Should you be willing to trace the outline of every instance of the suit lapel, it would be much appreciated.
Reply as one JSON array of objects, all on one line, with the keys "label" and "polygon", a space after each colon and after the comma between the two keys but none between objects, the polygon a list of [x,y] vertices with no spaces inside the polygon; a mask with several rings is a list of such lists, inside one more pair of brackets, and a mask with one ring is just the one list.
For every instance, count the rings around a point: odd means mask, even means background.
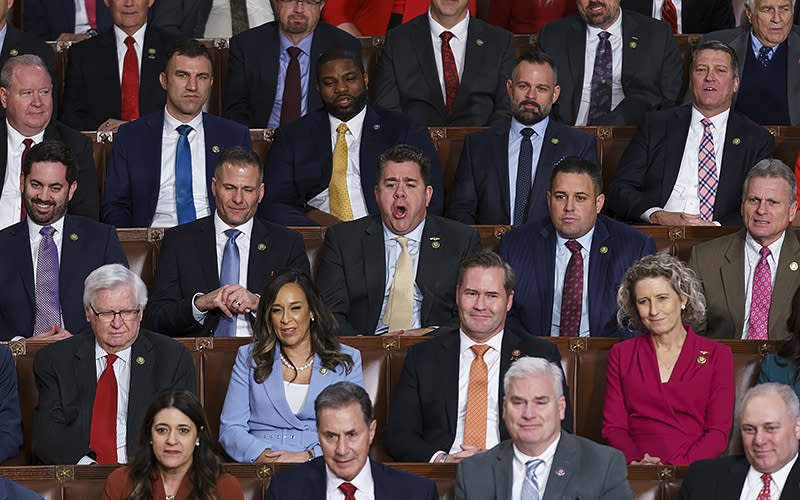
[{"label": "suit lapel", "polygon": [[[262,61],[274,61],[274,63],[257,65],[260,72],[259,80],[267,83],[265,89],[272,94],[265,96],[265,102],[272,104],[276,96],[279,70],[280,42],[278,23],[268,23],[265,26],[261,49],[263,54]],[[313,73],[316,59],[311,59],[310,69],[309,72]],[[309,86],[309,93],[308,110],[311,110],[311,98],[312,90]],[[267,113],[267,122],[272,109],[266,106],[262,109]],[[319,38],[315,36],[312,42],[312,58],[315,47],[314,42]],[[312,86],[315,79],[310,75],[309,85]],[[263,126],[267,127],[268,123],[264,121]]]},{"label": "suit lapel", "polygon": [[334,146],[331,136],[332,132],[329,118],[326,112],[320,111],[312,115],[310,113],[305,116],[313,116],[316,123],[310,123],[308,127],[315,131],[316,136],[313,142],[313,147],[316,151],[316,157],[320,159],[317,163],[320,169],[319,173],[309,172],[308,177],[316,180],[318,183],[309,193],[319,193],[328,188],[332,174],[332,150]]},{"label": "suit lapel", "polygon": [[496,194],[499,198],[507,220],[511,221],[510,202],[509,166],[508,155],[509,126],[496,129],[490,140],[489,145],[490,149],[485,157],[495,159],[483,168],[494,169],[498,180],[498,192]]},{"label": "suit lapel", "polygon": [[[553,460],[547,482],[547,486],[542,500],[555,500],[568,497],[567,491],[569,483],[578,472],[577,463],[578,457],[576,457],[577,451],[573,436],[565,432],[561,432],[561,436],[554,455]],[[572,467],[572,463],[576,463],[576,467]]]},{"label": "suit lapel", "polygon": [[[97,49],[97,60],[114,62],[111,64],[99,64],[95,66],[97,73],[96,80],[105,84],[110,85],[110,88],[105,89],[108,96],[111,96],[110,102],[113,114],[113,116],[121,116],[121,85],[115,35],[113,28],[98,35],[99,41]],[[145,52],[143,49],[143,57]]]},{"label": "suit lapel", "polygon": [[130,359],[130,386],[128,406],[127,429],[126,437],[128,454],[132,456],[137,443],[136,439],[147,408],[152,397],[152,388],[157,386],[154,378],[153,365],[155,357],[152,351],[153,347],[150,341],[142,334],[144,330],[140,329],[137,340],[132,344]]},{"label": "suit lapel", "polygon": [[[248,275],[247,279],[248,287],[252,293],[261,293],[260,285],[255,284],[266,283],[271,277],[269,263],[272,261],[273,243],[270,239],[269,231],[267,227],[258,220],[258,218],[254,218],[254,222],[251,235],[248,264]],[[259,249],[259,244],[265,244],[264,250]]]},{"label": "suit lapel", "polygon": [[[423,296],[420,317],[421,327],[427,325],[427,319],[432,307],[429,290],[434,288],[433,283],[439,279],[438,271],[447,268],[448,260],[452,258],[452,253],[445,252],[440,249],[451,242],[441,239],[439,223],[431,216],[425,218],[425,223],[420,244],[416,282]],[[434,240],[440,244],[436,248],[431,244]]]},{"label": "suit lapel", "polygon": [[8,136],[7,131],[6,120],[0,120],[0,193],[4,184],[7,162],[7,138]]},{"label": "suit lapel", "polygon": [[558,124],[554,120],[550,119],[543,138],[537,166],[529,201],[527,221],[535,221],[547,215],[546,213],[536,213],[540,206],[546,206],[546,194],[549,189],[550,176],[553,168],[563,157],[559,143],[557,136],[556,138]]},{"label": "suit lapel", "polygon": [[[611,243],[611,236],[603,219],[598,218],[595,225],[591,246],[587,285],[588,287],[587,299],[588,305],[590,334],[602,335],[602,314],[606,311],[600,311],[599,303],[597,308],[592,307],[593,290],[600,290],[602,286],[614,284],[613,277],[607,276],[612,269],[608,258],[610,252],[612,256],[622,251],[622,245],[617,249]],[[600,252],[601,247],[606,248],[606,252]]]},{"label": "suit lapel", "polygon": [[497,461],[492,465],[493,474],[495,486],[495,499],[500,500],[511,499],[513,462],[514,458],[513,446],[510,441],[506,441],[499,446],[501,446],[501,451],[497,457]]},{"label": "suit lapel", "polygon": [[[724,210],[724,206],[720,206],[727,200],[740,198],[742,188],[741,181],[752,166],[745,163],[745,157],[749,150],[740,143],[748,140],[747,131],[742,128],[742,121],[734,110],[730,108],[723,147],[724,168],[720,169],[719,181],[714,209],[716,214],[718,209]],[[719,144],[714,146],[719,149]]]},{"label": "suit lapel", "polygon": [[[797,275],[797,265],[800,261],[800,232],[791,227],[786,229],[784,241],[782,245],[772,294],[772,304],[776,305],[776,310],[781,309],[780,302],[784,302],[786,306],[786,310],[791,310],[791,303],[793,295],[797,289],[797,285],[800,280]],[[768,332],[783,332],[787,325],[779,325],[777,323],[781,315],[777,313],[769,315]],[[790,268],[790,263],[796,264]],[[786,272],[787,268],[790,272]]]},{"label": "suit lapel", "polygon": [[466,109],[469,103],[471,97],[472,89],[470,83],[479,80],[486,68],[492,66],[492,62],[486,60],[487,52],[482,45],[478,45],[477,40],[484,36],[484,26],[472,19],[468,22],[468,29],[463,68],[459,86],[453,105],[453,110],[462,109]]},{"label": "suit lapel", "polygon": [[215,210],[215,198],[211,189],[211,180],[214,176],[217,159],[221,151],[220,146],[213,141],[218,137],[211,121],[206,113],[202,113],[205,149],[205,166],[206,176],[205,181],[207,192],[207,198],[210,212],[213,214]]},{"label": "suit lapel", "polygon": [[[739,499],[749,468],[749,464],[743,455],[729,465],[728,470],[723,479],[716,481],[716,485],[718,489],[718,493],[714,498],[727,499]],[[789,498],[797,498],[795,497],[786,497]],[[793,469],[797,469],[796,465]]]},{"label": "suit lapel", "polygon": [[[645,62],[641,57],[652,57],[648,47],[638,47],[641,43],[639,31],[639,24],[633,16],[622,15],[622,69],[621,82],[624,90],[627,90],[627,82],[632,79],[636,81],[640,80],[636,74],[639,68],[643,66]],[[645,39],[650,40],[646,36]]]},{"label": "suit lapel", "polygon": [[795,462],[785,483],[784,487],[779,500],[794,500],[800,497],[800,460]]},{"label": "suit lapel", "polygon": [[[260,385],[266,396],[267,400],[271,402],[273,408],[284,420],[289,425],[296,428],[302,429],[304,425],[291,410],[286,399],[282,373],[282,365],[279,353],[280,347],[276,342],[276,350],[275,357],[273,361],[272,374]],[[315,355],[314,363],[318,363],[318,357]],[[312,372],[312,385],[313,381],[314,372]],[[311,384],[308,391],[311,392]],[[316,370],[316,366],[312,369]]]},{"label": "suit lapel", "polygon": [[[446,117],[446,109],[444,99],[438,77],[438,70],[434,54],[434,48],[432,44],[429,24],[427,16],[419,16],[418,21],[411,20],[409,24],[413,23],[417,31],[412,38],[412,46],[418,60],[417,67],[430,69],[422,72],[425,80],[429,87],[429,95],[431,99],[431,103]],[[466,56],[465,58],[465,68],[466,66]]]},{"label": "suit lapel", "polygon": [[744,257],[745,229],[741,229],[737,234],[737,238],[733,239],[723,254],[725,261],[720,269],[722,283],[728,309],[731,313],[733,317],[734,327],[734,338],[738,338],[741,334],[744,324],[744,318],[745,286],[743,268],[744,270]]},{"label": "suit lapel", "polygon": [[[76,278],[71,271],[75,270],[73,266],[65,266],[61,263],[80,262],[80,257],[85,251],[82,247],[81,235],[75,232],[76,239],[72,239],[69,235],[73,234],[74,226],[72,218],[66,214],[64,221],[61,248],[61,253],[59,256],[59,291],[61,304],[63,304],[70,285]],[[66,321],[66,315],[62,309],[62,315]]]},{"label": "suit lapel", "polygon": [[800,57],[800,32],[793,29],[789,33],[787,50],[788,54],[787,69],[787,90],[790,120],[791,125],[800,124]]},{"label": "suit lapel", "polygon": [[[21,275],[21,280],[24,285],[25,292],[31,306],[31,311],[35,313],[35,297],[33,268],[31,250],[27,222],[23,222],[9,227],[7,231],[11,232],[13,241],[17,242],[13,249],[9,249],[11,261],[17,263],[17,268]],[[31,330],[34,325],[34,321],[30,321]]]},{"label": "suit lapel", "polygon": [[570,69],[570,72],[576,80],[574,84],[575,90],[571,97],[572,101],[570,109],[573,115],[572,117],[561,115],[561,119],[569,121],[570,124],[574,123],[577,117],[582,92],[581,87],[584,73],[586,42],[585,26],[576,13],[573,18],[569,28],[571,33],[567,38],[572,41],[567,46],[567,65]]},{"label": "suit lapel", "polygon": [[140,69],[139,103],[140,115],[142,109],[152,109],[157,107],[156,104],[164,91],[160,85],[159,76],[164,66],[161,50],[165,45],[161,35],[152,23],[148,23],[145,33],[143,50],[142,51]]},{"label": "suit lapel", "polygon": [[456,434],[458,411],[458,384],[460,352],[460,333],[458,329],[440,333],[446,336],[440,344],[437,359],[442,363],[441,382],[443,389],[444,399],[445,417],[448,424],[448,435],[454,438]]},{"label": "suit lapel", "polygon": [[135,166],[141,176],[141,184],[139,188],[133,185],[134,196],[138,196],[147,201],[147,214],[150,214],[150,222],[155,213],[161,181],[161,148],[164,123],[164,110],[145,119],[144,136],[139,144],[146,144],[154,146],[141,148],[143,152],[142,164]]},{"label": "suit lapel", "polygon": [[538,235],[540,243],[534,243],[543,245],[542,252],[543,259],[534,259],[535,266],[538,268],[538,273],[539,279],[534,280],[538,289],[538,296],[545,299],[544,304],[543,313],[547,315],[543,319],[549,318],[552,313],[554,297],[555,264],[557,239],[555,229],[549,219]]},{"label": "suit lapel", "polygon": [[672,168],[671,166],[681,166],[683,153],[688,135],[689,128],[691,120],[691,107],[684,106],[673,109],[674,129],[679,131],[673,134],[666,134],[666,143],[664,149],[663,171],[664,175],[661,185],[661,191],[660,195],[665,204],[669,198],[678,176],[679,168]]},{"label": "suit lapel", "polygon": [[[203,280],[209,291],[220,287],[216,250],[217,246],[214,222],[214,216],[212,215],[200,227],[200,235],[199,240],[204,243],[199,244],[197,250],[199,254],[203,276]],[[252,249],[251,251],[251,260],[252,258]]]},{"label": "suit lapel", "polygon": [[386,268],[385,257],[385,245],[383,239],[383,227],[379,216],[373,216],[372,220],[365,229],[365,233],[361,243],[362,248],[361,252],[364,257],[364,270],[369,300],[369,310],[375,312],[369,319],[369,325],[377,325],[384,297]]},{"label": "suit lapel", "polygon": [[361,185],[368,213],[378,213],[379,211],[373,192],[376,185],[376,169],[372,167],[376,158],[389,146],[383,138],[383,126],[380,122],[380,117],[368,103],[366,109],[366,113],[362,128],[359,152],[360,160],[360,165],[364,167],[360,169]]},{"label": "suit lapel", "polygon": [[[77,384],[79,395],[79,400],[87,404],[81,404],[82,413],[81,423],[85,428],[85,434],[88,438],[90,434],[90,426],[93,406],[97,383],[97,376],[95,358],[95,348],[94,335],[90,332],[86,332],[82,337],[80,341],[75,344],[73,351],[73,356],[76,360],[73,364],[74,372],[74,377],[73,381]],[[128,421],[131,421],[129,416]]]}]

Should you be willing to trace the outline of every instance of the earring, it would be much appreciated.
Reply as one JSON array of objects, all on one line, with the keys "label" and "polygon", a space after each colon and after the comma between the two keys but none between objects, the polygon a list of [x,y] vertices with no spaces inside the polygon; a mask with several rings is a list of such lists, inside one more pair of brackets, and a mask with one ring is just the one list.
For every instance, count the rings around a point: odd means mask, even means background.
[{"label": "earring", "polygon": [[198,440],[195,445],[197,447],[199,447],[200,443]]},{"label": "earring", "polygon": [[686,306],[687,305],[683,304],[681,306],[681,310],[685,310]]},{"label": "earring", "polygon": [[315,321],[315,317],[312,316],[310,321],[314,322]]}]

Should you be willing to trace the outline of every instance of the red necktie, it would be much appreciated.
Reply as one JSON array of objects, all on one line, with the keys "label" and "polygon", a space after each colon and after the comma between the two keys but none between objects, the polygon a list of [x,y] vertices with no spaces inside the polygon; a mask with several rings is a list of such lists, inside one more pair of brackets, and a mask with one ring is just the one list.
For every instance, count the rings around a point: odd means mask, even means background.
[{"label": "red necktie", "polygon": [[447,113],[451,114],[453,105],[459,86],[458,74],[453,53],[449,44],[454,35],[448,31],[444,31],[439,35],[442,41],[441,50],[445,88]]},{"label": "red necktie", "polygon": [[117,464],[117,444],[116,433],[117,411],[117,382],[113,368],[113,364],[118,357],[114,354],[107,354],[107,365],[100,377],[97,384],[92,414],[90,438],[90,447],[96,454],[96,461],[101,464]]},{"label": "red necktie", "polygon": [[772,479],[770,474],[764,473],[761,477],[763,484],[763,486],[758,495],[756,500],[771,500],[770,485]]},{"label": "red necktie", "polygon": [[348,482],[345,482],[339,485],[339,489],[345,494],[345,500],[356,500],[355,495],[356,487],[352,484]]},{"label": "red necktie", "polygon": [[281,107],[280,126],[298,119],[301,115],[301,88],[300,67],[298,57],[301,52],[299,48],[293,46],[287,48],[290,58],[284,81],[284,88]]},{"label": "red necktie", "polygon": [[132,36],[128,36],[124,42],[127,48],[123,63],[123,70],[121,90],[121,119],[124,121],[139,119],[139,68],[137,55],[134,46],[135,40]]},{"label": "red necktie", "polygon": [[[21,168],[24,162],[25,156],[33,144],[33,140],[29,138],[25,138],[23,141],[24,146],[25,146],[21,156],[20,164]],[[21,221],[25,220],[26,216],[26,209],[24,203],[24,194],[21,199],[21,209],[20,213],[21,213],[20,219]]]},{"label": "red necktie", "polygon": [[92,29],[97,29],[96,16],[96,0],[85,0],[85,5],[87,13],[88,22]]},{"label": "red necktie", "polygon": [[672,1],[673,0],[664,0],[662,7],[661,15],[661,19],[669,24],[671,27],[673,34],[677,34],[678,32],[677,13],[676,8]]},{"label": "red necktie", "polygon": [[562,292],[562,298],[560,324],[560,336],[578,336],[580,326],[582,307],[583,275],[583,258],[581,252],[582,245],[574,240],[569,240],[565,244],[572,253],[566,270]]},{"label": "red necktie", "polygon": [[760,251],[761,256],[755,269],[752,288],[751,305],[750,313],[748,323],[748,328],[747,339],[754,340],[768,340],[768,324],[772,290],[771,271],[768,260],[771,253],[768,247],[762,247]]}]

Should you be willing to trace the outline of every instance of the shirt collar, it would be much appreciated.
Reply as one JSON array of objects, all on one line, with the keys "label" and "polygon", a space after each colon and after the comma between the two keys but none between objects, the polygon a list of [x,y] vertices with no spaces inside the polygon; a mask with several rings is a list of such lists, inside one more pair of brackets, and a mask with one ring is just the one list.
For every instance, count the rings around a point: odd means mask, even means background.
[{"label": "shirt collar", "polygon": [[244,223],[238,226],[230,226],[220,218],[218,211],[219,210],[215,210],[214,215],[214,220],[215,234],[218,236],[224,233],[227,229],[234,228],[238,230],[248,239],[250,239],[254,222],[252,217]]},{"label": "shirt collar", "polygon": [[189,121],[186,124],[170,114],[165,105],[164,112],[164,129],[177,133],[176,129],[181,125],[185,124],[191,126],[196,132],[202,130],[203,120],[203,113],[202,111]]},{"label": "shirt collar", "polygon": [[538,137],[543,138],[546,131],[547,127],[549,123],[549,116],[546,116],[545,118],[538,122],[530,126],[522,125],[517,119],[512,117],[510,129],[511,137],[517,138],[521,133],[522,128],[532,128]]},{"label": "shirt collar", "polygon": [[556,230],[557,244],[559,248],[565,245],[566,241],[574,240],[581,244],[582,248],[588,251],[591,247],[592,242],[593,234],[595,227],[593,226],[586,234],[578,238],[563,238]]},{"label": "shirt collar", "polygon": [[[716,130],[722,130],[727,123],[730,110],[730,106],[727,109],[709,118]],[[698,109],[692,106],[691,121],[691,125],[703,128],[700,122],[706,118]]]},{"label": "shirt collar", "polygon": [[[756,37],[751,28],[750,36],[751,42],[751,47],[757,57],[762,47],[764,47],[760,40]],[[769,48],[769,57],[771,58],[777,49],[780,44],[779,44]],[[741,64],[744,65],[743,61]]]},{"label": "shirt collar", "polygon": [[304,38],[296,45],[292,44],[291,42],[279,28],[279,35],[281,55],[285,54],[288,48],[294,46],[300,49],[305,55],[310,56],[312,41],[313,41],[314,31]]},{"label": "shirt collar", "polygon": [[[781,492],[785,486],[792,468],[798,458],[798,454],[795,454],[794,458],[793,458],[779,470],[771,474],[772,480],[775,483],[780,486],[782,485]],[[759,490],[762,483],[761,477],[763,473],[758,471],[751,466],[749,467],[747,479],[753,484],[759,485]]]},{"label": "shirt collar", "polygon": [[[21,148],[18,150],[21,151],[23,139],[30,137],[28,136],[23,135],[12,126],[11,126],[6,117],[7,132],[12,144],[17,148]],[[33,139],[35,144],[42,142],[45,130],[44,128],[43,130],[34,135],[29,138]]]},{"label": "shirt collar", "polygon": [[[127,364],[129,363],[131,354],[132,346],[128,346],[128,347],[114,354],[121,359]],[[95,340],[95,359],[97,360],[104,357],[108,354]]]},{"label": "shirt collar", "polygon": [[[745,243],[746,247],[750,249],[754,254],[759,255],[762,245],[756,242],[753,238],[751,234],[747,231],[745,239]],[[786,231],[784,230],[781,234],[779,238],[769,245],[767,247],[770,251],[773,256],[775,255],[777,250],[778,250],[782,247],[782,243],[785,237]]]},{"label": "shirt collar", "polygon": [[[116,25],[113,26],[114,32],[116,42],[118,47],[125,47],[125,41],[128,35],[121,29]],[[131,35],[134,39],[136,44],[143,48],[144,46],[144,39],[147,23],[145,23],[132,35]]]},{"label": "shirt collar", "polygon": [[470,17],[469,11],[467,11],[465,18],[460,21],[450,29],[446,28],[433,19],[430,13],[430,8],[427,13],[431,33],[438,38],[442,32],[447,31],[451,32],[455,38],[461,41],[465,41],[467,37]]},{"label": "shirt collar", "polygon": [[552,463],[556,449],[560,440],[560,431],[555,440],[537,457],[525,455],[514,443],[513,447],[514,455],[516,460],[520,461],[523,466],[529,461],[533,459],[538,459],[542,460],[547,464]]},{"label": "shirt collar", "polygon": [[415,229],[404,235],[399,235],[392,232],[386,225],[382,223],[384,236],[384,241],[394,240],[394,238],[404,236],[409,238],[409,240],[417,243],[421,242],[422,234],[424,229],[425,223],[425,218]]},{"label": "shirt collar", "polygon": [[[36,223],[28,216],[26,218],[28,226],[29,233],[29,237],[31,241],[40,236],[40,231],[44,226]],[[63,235],[64,215],[61,218],[49,225],[53,227],[56,231],[58,233]]]},{"label": "shirt collar", "polygon": [[353,137],[360,139],[366,114],[366,104],[363,109],[356,115],[346,122],[344,122],[338,118],[330,114],[328,114],[331,130],[336,131],[340,123],[345,123]]},{"label": "shirt collar", "polygon": [[622,38],[622,15],[623,17],[622,9],[620,9],[620,14],[614,23],[606,29],[603,29],[586,25],[588,35],[593,38],[597,38],[598,34],[603,31],[606,31],[610,33],[612,37]]},{"label": "shirt collar", "polygon": [[459,329],[460,341],[460,352],[462,353],[470,348],[474,345],[487,345],[498,352],[501,352],[504,329],[502,329],[488,340],[485,342],[480,343],[475,341],[468,336],[466,334],[463,329]]},{"label": "shirt collar", "polygon": [[[374,484],[371,472],[370,462],[369,457],[359,472],[351,481],[345,481],[334,474],[328,466],[327,463],[325,464],[327,484],[327,492],[330,493],[338,490],[340,485],[344,482],[348,482],[354,485],[358,491],[369,491],[370,487],[374,492]],[[330,499],[330,494],[326,496]]]}]

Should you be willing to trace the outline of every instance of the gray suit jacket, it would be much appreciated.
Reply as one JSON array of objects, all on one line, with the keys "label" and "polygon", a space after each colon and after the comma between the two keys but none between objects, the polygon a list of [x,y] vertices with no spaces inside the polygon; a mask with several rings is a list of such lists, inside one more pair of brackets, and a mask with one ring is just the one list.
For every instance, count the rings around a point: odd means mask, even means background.
[{"label": "gray suit jacket", "polygon": [[[562,432],[554,457],[542,500],[562,500],[579,498],[583,500],[633,500],[634,496],[627,480],[627,470],[623,454],[619,451],[578,436]],[[455,489],[455,500],[507,500],[511,498],[514,452],[511,440],[506,440],[485,453],[467,458],[459,464]]]},{"label": "gray suit jacket", "polygon": [[[707,305],[707,325],[699,325],[695,331],[699,334],[714,338],[740,338],[744,326],[745,306],[744,249],[746,230],[742,229],[736,233],[714,239],[695,246],[692,251],[689,264],[696,272],[703,283]],[[800,272],[796,264],[800,264],[800,228],[790,227],[786,231],[779,258],[777,275],[774,282],[771,300],[768,327],[770,340],[780,340],[789,337],[787,321],[791,311],[792,298],[800,285]]]}]

